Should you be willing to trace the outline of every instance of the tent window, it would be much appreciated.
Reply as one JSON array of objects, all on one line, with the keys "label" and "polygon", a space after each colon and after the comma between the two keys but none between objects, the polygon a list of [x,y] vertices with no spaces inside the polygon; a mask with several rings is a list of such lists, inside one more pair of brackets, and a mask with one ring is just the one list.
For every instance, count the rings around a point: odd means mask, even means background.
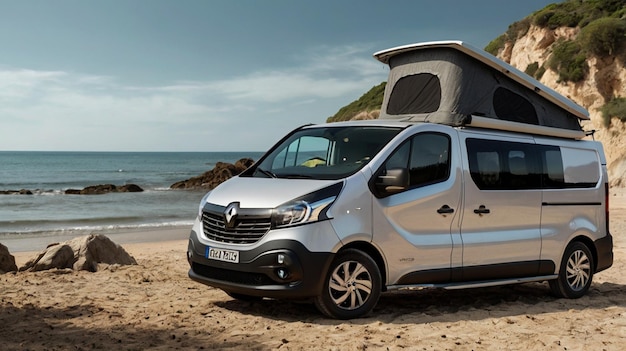
[{"label": "tent window", "polygon": [[500,87],[495,90],[493,98],[493,106],[497,117],[502,120],[538,125],[539,124],[536,112],[534,106],[525,98],[503,87]]},{"label": "tent window", "polygon": [[390,96],[387,108],[387,114],[392,115],[430,113],[438,111],[441,100],[441,85],[438,77],[429,73],[420,73],[403,77],[396,82]]}]

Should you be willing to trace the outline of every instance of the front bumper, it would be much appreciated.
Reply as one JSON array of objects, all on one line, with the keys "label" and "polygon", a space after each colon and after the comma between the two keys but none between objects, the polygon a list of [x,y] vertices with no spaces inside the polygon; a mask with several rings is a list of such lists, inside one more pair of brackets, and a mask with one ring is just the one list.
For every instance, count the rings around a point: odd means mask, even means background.
[{"label": "front bumper", "polygon": [[253,296],[276,298],[302,299],[320,295],[324,284],[325,275],[334,257],[334,253],[326,252],[311,252],[300,242],[286,239],[271,241],[247,251],[239,251],[239,263],[230,263],[206,258],[207,246],[201,243],[195,230],[191,230],[188,248],[188,260],[191,267],[188,274],[191,279],[206,285],[222,289],[229,292]]}]

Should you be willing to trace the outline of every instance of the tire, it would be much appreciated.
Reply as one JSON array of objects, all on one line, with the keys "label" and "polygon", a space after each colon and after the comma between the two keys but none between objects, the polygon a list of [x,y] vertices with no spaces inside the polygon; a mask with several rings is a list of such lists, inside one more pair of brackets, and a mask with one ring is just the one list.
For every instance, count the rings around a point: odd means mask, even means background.
[{"label": "tire", "polygon": [[579,298],[585,295],[589,289],[591,284],[594,272],[594,264],[593,257],[589,248],[584,243],[575,241],[569,244],[565,251],[561,264],[558,277],[557,279],[549,281],[549,285],[552,293],[558,297],[569,298]]},{"label": "tire", "polygon": [[346,319],[357,318],[365,315],[371,311],[377,303],[381,293],[381,276],[378,266],[370,256],[359,250],[353,249],[347,249],[336,256],[327,272],[322,294],[316,297],[314,301],[317,308],[320,312],[329,317],[339,319]]}]

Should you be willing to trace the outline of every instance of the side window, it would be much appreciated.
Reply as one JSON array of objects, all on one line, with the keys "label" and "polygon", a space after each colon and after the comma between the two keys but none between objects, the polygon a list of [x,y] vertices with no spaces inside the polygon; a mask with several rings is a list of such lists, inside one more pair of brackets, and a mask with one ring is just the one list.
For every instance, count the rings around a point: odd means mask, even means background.
[{"label": "side window", "polygon": [[574,149],[565,147],[547,146],[543,146],[543,153],[545,173],[543,176],[544,187],[552,189],[565,188],[583,188],[594,187],[600,179],[599,163],[597,154],[591,150]]},{"label": "side window", "polygon": [[490,140],[466,139],[469,158],[470,174],[475,184],[482,190],[505,190],[528,189],[541,189],[541,170],[538,148],[535,144],[517,143]]},{"label": "side window", "polygon": [[435,75],[428,73],[418,73],[420,74],[411,75],[400,78],[395,84],[389,98],[387,109],[387,113],[391,115],[431,113],[438,110],[441,102],[441,86],[439,78]]},{"label": "side window", "polygon": [[560,149],[559,147],[549,146],[542,146],[543,164],[544,173],[542,177],[544,188],[563,188],[565,183],[564,178],[563,162]]},{"label": "side window", "polygon": [[410,161],[409,166],[409,187],[416,187],[444,181],[448,178],[450,171],[449,153],[450,145],[450,141],[448,136],[441,134],[429,133],[417,134],[412,140]]},{"label": "side window", "polygon": [[500,187],[500,180],[501,169],[498,151],[477,151],[475,154],[475,163],[470,163],[470,168],[472,177],[480,189],[496,189]]},{"label": "side window", "polygon": [[[377,196],[386,196],[406,190],[437,183],[447,180],[450,174],[450,137],[440,133],[419,133],[399,146],[376,173],[373,179],[374,185],[377,190]],[[386,183],[389,178],[394,178],[393,183]]]},{"label": "side window", "polygon": [[539,123],[535,108],[529,100],[503,87],[499,87],[494,91],[493,102],[494,111],[499,119],[516,122],[519,122],[538,125]]}]

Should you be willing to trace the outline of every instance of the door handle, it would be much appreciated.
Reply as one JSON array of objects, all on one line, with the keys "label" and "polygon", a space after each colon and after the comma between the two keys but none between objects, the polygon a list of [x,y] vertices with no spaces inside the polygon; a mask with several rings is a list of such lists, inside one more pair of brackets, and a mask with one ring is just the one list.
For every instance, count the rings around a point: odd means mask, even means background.
[{"label": "door handle", "polygon": [[438,212],[436,213],[443,214],[449,214],[454,213],[454,209],[448,206],[449,205],[444,205],[436,211]]},{"label": "door handle", "polygon": [[478,209],[474,209],[473,212],[480,215],[485,214],[489,214],[490,212],[490,210],[483,205],[480,205]]}]

